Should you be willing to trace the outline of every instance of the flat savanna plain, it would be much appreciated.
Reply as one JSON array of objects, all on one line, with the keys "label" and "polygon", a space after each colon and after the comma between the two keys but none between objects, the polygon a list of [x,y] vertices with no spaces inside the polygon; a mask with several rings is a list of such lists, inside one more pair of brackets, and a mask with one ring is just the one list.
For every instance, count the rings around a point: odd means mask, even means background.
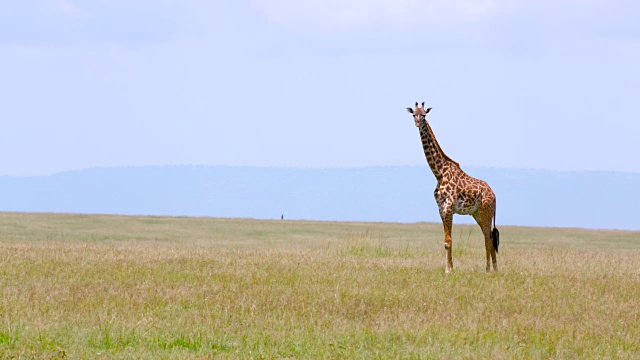
[{"label": "flat savanna plain", "polygon": [[501,242],[497,273],[485,273],[485,255],[481,233],[476,226],[454,225],[454,273],[445,276],[441,224],[357,223],[199,218],[0,213],[0,358],[368,358],[624,358],[640,358],[640,232],[500,226]]}]

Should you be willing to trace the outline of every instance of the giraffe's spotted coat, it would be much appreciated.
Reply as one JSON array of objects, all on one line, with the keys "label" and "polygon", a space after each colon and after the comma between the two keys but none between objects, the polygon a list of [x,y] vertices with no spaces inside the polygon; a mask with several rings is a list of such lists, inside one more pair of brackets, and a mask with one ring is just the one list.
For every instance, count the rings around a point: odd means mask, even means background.
[{"label": "giraffe's spotted coat", "polygon": [[[453,267],[451,252],[452,248],[452,241],[451,234],[453,214],[472,215],[480,227],[485,238],[486,260],[486,270],[490,271],[490,262],[497,271],[497,261],[496,257],[497,243],[492,234],[491,223],[495,219],[496,207],[496,197],[489,185],[484,181],[471,177],[462,170],[457,162],[448,157],[440,147],[430,126],[426,120],[426,115],[432,108],[424,109],[424,102],[420,108],[416,102],[415,109],[407,108],[408,112],[412,114],[416,125],[419,129],[426,160],[438,182],[434,195],[444,227],[445,237],[444,241],[446,252],[446,272],[450,271]],[[497,232],[494,222],[494,232]]]}]

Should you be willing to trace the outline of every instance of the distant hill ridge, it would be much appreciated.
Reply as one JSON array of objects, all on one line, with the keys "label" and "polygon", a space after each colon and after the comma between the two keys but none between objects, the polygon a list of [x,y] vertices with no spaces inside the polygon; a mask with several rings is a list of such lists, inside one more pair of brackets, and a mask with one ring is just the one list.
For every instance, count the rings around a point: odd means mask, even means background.
[{"label": "distant hill ridge", "polygon": [[[139,215],[152,215],[269,218],[301,219],[351,221],[414,222],[440,220],[433,197],[436,181],[426,166],[383,166],[356,168],[297,168],[198,166],[156,166],[88,169],[45,176],[25,177],[0,176],[0,211],[33,212],[105,213]],[[640,221],[636,215],[640,200],[640,173],[602,172],[598,171],[578,172],[463,167],[466,172],[490,183],[497,196],[497,225],[512,225],[598,228],[640,230]],[[470,223],[474,220],[468,216],[455,216],[454,223]]]}]

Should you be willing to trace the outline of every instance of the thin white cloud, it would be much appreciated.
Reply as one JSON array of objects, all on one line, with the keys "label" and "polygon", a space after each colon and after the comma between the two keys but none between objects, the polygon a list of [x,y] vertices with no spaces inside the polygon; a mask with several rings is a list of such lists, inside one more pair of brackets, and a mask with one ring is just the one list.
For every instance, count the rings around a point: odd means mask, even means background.
[{"label": "thin white cloud", "polygon": [[[376,27],[382,25],[403,26],[438,27],[453,28],[490,20],[498,16],[531,11],[559,11],[577,9],[591,9],[607,6],[607,1],[601,0],[424,0],[251,0],[253,5],[271,21],[283,27],[295,30],[346,31],[369,27]],[[620,2],[614,0],[609,3]]]},{"label": "thin white cloud", "polygon": [[218,1],[194,0],[123,0],[91,1],[69,0],[30,0],[10,2],[0,10],[0,43],[15,43],[29,46],[46,44],[55,46],[63,44],[80,43],[94,43],[131,45],[136,46],[171,41],[175,38],[204,38],[219,37],[222,22],[235,16],[237,21],[229,20],[229,23],[240,24],[243,14],[239,11],[229,16],[223,12],[227,7]]},{"label": "thin white cloud", "polygon": [[298,29],[347,30],[384,24],[401,24],[409,22],[415,22],[425,26],[437,24],[456,24],[479,20],[491,15],[497,8],[497,0],[460,0],[456,1],[436,0],[426,2],[418,0],[314,0],[298,1],[276,0],[252,0],[253,5],[261,11],[271,21],[288,28]]}]

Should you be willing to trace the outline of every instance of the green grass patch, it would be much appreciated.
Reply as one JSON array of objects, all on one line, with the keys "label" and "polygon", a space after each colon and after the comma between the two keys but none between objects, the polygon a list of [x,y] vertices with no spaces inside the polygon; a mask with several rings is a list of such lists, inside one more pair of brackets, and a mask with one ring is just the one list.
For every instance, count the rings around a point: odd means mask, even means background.
[{"label": "green grass patch", "polygon": [[640,232],[501,227],[500,272],[486,274],[483,240],[476,226],[454,226],[454,272],[445,276],[441,224],[352,223],[196,218],[142,217],[0,213],[0,358],[102,358],[117,359],[140,358],[192,359],[209,358],[511,358],[639,358],[640,329]]}]

